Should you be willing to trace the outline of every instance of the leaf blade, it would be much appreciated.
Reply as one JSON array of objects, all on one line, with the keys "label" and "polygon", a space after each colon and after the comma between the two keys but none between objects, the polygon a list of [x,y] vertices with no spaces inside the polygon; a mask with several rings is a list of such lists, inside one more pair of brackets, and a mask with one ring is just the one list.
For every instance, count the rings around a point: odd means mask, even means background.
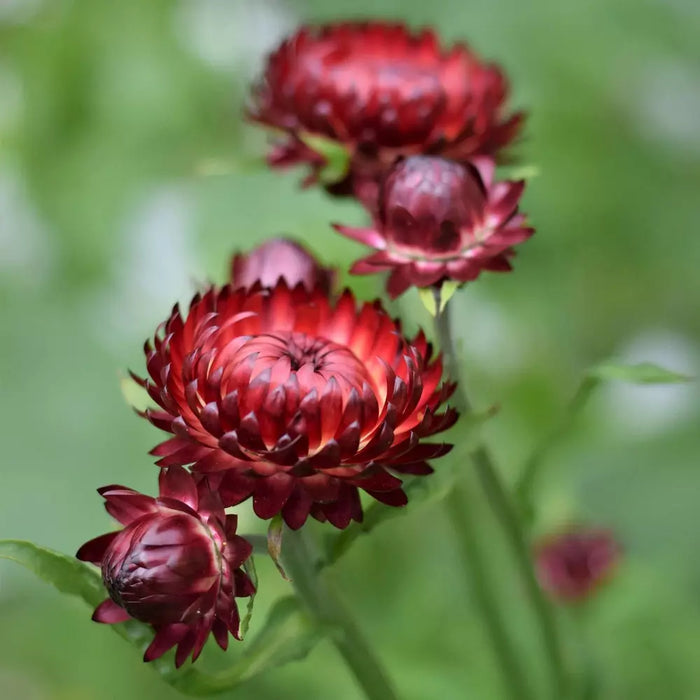
[{"label": "leaf blade", "polygon": [[[198,696],[214,694],[233,689],[254,676],[273,668],[305,657],[328,632],[312,622],[295,597],[288,597],[280,600],[273,606],[263,627],[249,645],[245,646],[229,668],[211,675],[191,666],[177,670],[172,666],[172,652],[150,664],[161,676],[163,680],[183,693]],[[62,593],[80,598],[94,608],[107,597],[98,569],[69,556],[29,542],[20,540],[0,540],[0,558],[13,561],[27,569]],[[150,626],[134,620],[109,626],[143,653],[154,635]]]},{"label": "leaf blade", "polygon": [[73,558],[24,540],[0,540],[0,559],[6,559],[17,563],[31,571],[42,580],[52,585],[60,592],[82,598],[88,605],[96,606],[105,599],[106,594],[98,569]]},{"label": "leaf blade", "polygon": [[628,364],[612,361],[606,361],[588,369],[587,377],[600,381],[616,380],[639,384],[666,384],[685,383],[693,381],[693,377],[667,369],[650,362],[645,362],[633,364]]}]

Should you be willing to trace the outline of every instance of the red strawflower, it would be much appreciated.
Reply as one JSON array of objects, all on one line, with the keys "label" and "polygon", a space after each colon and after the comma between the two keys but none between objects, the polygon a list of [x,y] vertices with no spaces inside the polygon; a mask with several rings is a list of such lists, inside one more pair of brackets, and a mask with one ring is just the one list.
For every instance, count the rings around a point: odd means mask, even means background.
[{"label": "red strawflower", "polygon": [[384,503],[399,507],[407,503],[401,480],[389,473],[426,474],[432,471],[425,460],[445,454],[450,446],[420,442],[426,437],[452,426],[457,416],[454,410],[437,412],[455,386],[441,385],[442,365],[421,333],[411,342],[402,336],[399,321],[393,321],[377,302],[359,307],[348,290],[334,303],[318,288],[310,292],[301,285],[290,290],[283,281],[271,289],[213,288],[195,297],[185,319],[176,308],[146,352],[150,380],[139,380],[162,409],[145,413],[152,423],[175,436],[154,448],[160,466],[191,465],[193,470],[207,475],[228,506],[252,497],[255,514],[266,520],[281,512],[290,528],[299,528],[309,515],[342,528],[363,517],[358,488]]},{"label": "red strawflower", "polygon": [[541,586],[556,599],[573,602],[586,598],[602,583],[609,578],[620,557],[621,551],[611,532],[597,529],[577,529],[545,538],[536,546],[536,570]]},{"label": "red strawflower", "polygon": [[477,154],[495,154],[515,139],[523,119],[522,113],[506,115],[503,107],[509,88],[499,67],[481,62],[464,44],[443,48],[430,28],[414,33],[402,25],[374,21],[338,23],[319,27],[302,27],[270,55],[262,82],[255,88],[250,116],[253,120],[286,132],[286,140],[269,155],[271,165],[310,164],[312,173],[307,181],[312,182],[327,162],[306,136],[327,138],[344,146],[350,158],[350,176],[328,189],[337,194],[349,194],[367,182],[376,182],[398,156],[416,154],[438,154],[461,162]]},{"label": "red strawflower", "polygon": [[211,491],[204,480],[196,486],[195,479],[182,467],[171,467],[160,472],[160,497],[153,498],[122,486],[107,486],[97,490],[106,499],[105,509],[125,527],[121,530],[103,535],[84,544],[77,553],[77,558],[101,566],[103,579],[110,597],[95,609],[93,620],[104,623],[118,623],[134,618],[152,625],[157,634],[143,656],[145,661],[155,660],[177,644],[175,666],[180,667],[189,655],[196,660],[211,632],[222,649],[227,649],[229,632],[239,639],[239,617],[235,598],[251,596],[255,586],[240,567],[251,554],[252,547],[246,540],[236,535],[236,515],[226,515],[219,496]]},{"label": "red strawflower", "polygon": [[251,288],[257,283],[264,287],[273,287],[283,279],[290,288],[302,283],[310,291],[317,287],[321,288],[326,294],[330,293],[335,275],[333,270],[322,266],[318,262],[304,247],[292,240],[280,238],[268,240],[248,253],[238,253],[233,257],[231,265],[231,278],[233,286]]},{"label": "red strawflower", "polygon": [[464,165],[432,156],[413,156],[398,162],[391,170],[382,185],[378,209],[373,226],[369,228],[355,228],[336,225],[337,230],[347,236],[375,248],[377,252],[356,262],[350,270],[355,274],[370,274],[391,269],[386,291],[395,298],[411,286],[424,287],[438,285],[446,279],[462,283],[475,279],[482,270],[505,271],[512,269],[508,260],[514,253],[511,247],[530,237],[535,230],[525,225],[525,216],[518,213],[518,202],[524,188],[524,182],[493,182],[494,160],[487,158],[476,159],[472,165]]}]

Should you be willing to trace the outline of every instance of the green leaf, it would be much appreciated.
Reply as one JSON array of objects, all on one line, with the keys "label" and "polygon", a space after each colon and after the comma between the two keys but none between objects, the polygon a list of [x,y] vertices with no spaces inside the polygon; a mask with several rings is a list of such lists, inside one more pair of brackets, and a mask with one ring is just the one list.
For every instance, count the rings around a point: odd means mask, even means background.
[{"label": "green leaf", "polygon": [[[237,655],[232,648],[228,652],[234,659],[231,667],[218,673],[209,674],[190,666],[178,670],[173,667],[172,653],[151,663],[151,667],[158,671],[166,682],[184,693],[192,695],[207,695],[232,689],[256,675],[286,663],[304,658],[318,641],[330,631],[313,624],[294,597],[288,597],[280,600],[273,606],[263,627],[251,642],[240,646]],[[76,559],[29,542],[13,540],[0,540],[0,559],[7,559],[20,564],[63,593],[79,597],[93,609],[107,597],[98,569]],[[122,624],[108,626],[143,652],[153,637],[153,628],[134,619]]]},{"label": "green leaf", "polygon": [[284,580],[288,581],[290,580],[286,573],[281,561],[282,540],[284,525],[281,515],[277,515],[272,519],[268,528],[267,539],[267,544],[268,552],[280,574]]},{"label": "green leaf", "polygon": [[439,313],[443,312],[447,304],[457,290],[461,285],[461,283],[449,280],[442,283],[439,288],[432,287],[420,288],[418,290],[420,298],[424,306],[430,315],[434,317]]},{"label": "green leaf", "polygon": [[[41,579],[52,585],[60,592],[80,598],[92,608],[97,607],[107,596],[99,569],[74,558],[27,541],[13,540],[0,540],[0,559],[7,559],[15,562],[31,571]],[[132,619],[127,623],[109,626],[119,635],[144,651],[154,635],[151,627]]]},{"label": "green leaf", "polygon": [[[11,560],[25,567],[46,582],[52,585],[60,592],[80,598],[93,609],[107,598],[99,569],[69,556],[26,541],[12,540],[0,540],[0,558]],[[151,627],[135,620],[109,627],[143,651],[153,638],[153,631]]]},{"label": "green leaf", "polygon": [[591,396],[603,382],[614,380],[640,384],[657,384],[680,383],[692,381],[691,377],[666,369],[652,363],[626,364],[610,360],[603,362],[590,368],[570,402],[560,414],[554,426],[536,445],[525,462],[515,485],[515,490],[523,515],[531,523],[535,516],[535,499],[534,494],[535,484],[552,447],[572,429],[578,416],[587,404]]},{"label": "green leaf", "polygon": [[347,149],[336,141],[312,134],[308,133],[299,133],[299,139],[314,151],[323,157],[325,164],[319,174],[321,182],[325,184],[332,184],[343,180],[347,174],[350,166],[350,155]]},{"label": "green leaf", "polygon": [[243,565],[243,569],[253,583],[255,590],[252,595],[248,596],[246,607],[246,613],[241,619],[239,631],[241,639],[242,641],[247,634],[248,631],[253,610],[255,597],[258,589],[258,579],[253,556],[251,555],[246,560]]},{"label": "green leaf", "polygon": [[693,381],[692,377],[669,370],[648,362],[630,365],[609,361],[595,366],[588,370],[588,376],[599,381],[617,380],[641,384],[656,384],[683,383]]},{"label": "green leaf", "polygon": [[419,288],[418,291],[421,301],[429,314],[434,318],[437,314],[437,302],[433,287],[428,287],[426,288]]},{"label": "green leaf", "polygon": [[503,179],[514,180],[529,180],[540,175],[541,171],[538,165],[532,164],[514,164],[516,165],[500,166],[498,170],[499,177]]},{"label": "green leaf", "polygon": [[41,579],[50,584],[63,593],[80,597],[89,605],[95,607],[107,597],[99,570],[76,559],[26,541],[14,540],[0,540],[0,559],[7,559],[15,562],[28,569]]},{"label": "green leaf", "polygon": [[179,671],[172,669],[164,675],[165,680],[181,692],[190,695],[203,696],[230,690],[255,676],[290,662],[304,659],[327,632],[318,628],[303,611],[299,602],[292,596],[279,600],[270,611],[264,627],[247,647],[244,652],[229,669],[213,674],[206,674],[192,667],[188,667]]}]

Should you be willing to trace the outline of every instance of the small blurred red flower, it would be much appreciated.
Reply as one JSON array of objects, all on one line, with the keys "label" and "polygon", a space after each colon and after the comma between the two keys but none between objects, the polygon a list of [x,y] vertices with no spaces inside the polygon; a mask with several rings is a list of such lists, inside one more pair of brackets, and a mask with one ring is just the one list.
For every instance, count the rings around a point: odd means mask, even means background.
[{"label": "small blurred red flower", "polygon": [[542,587],[555,598],[566,601],[576,601],[586,598],[603,582],[609,578],[620,557],[621,551],[611,532],[597,529],[577,529],[545,538],[536,547],[535,555],[537,576]]},{"label": "small blurred red flower", "polygon": [[231,278],[233,286],[251,288],[257,283],[264,287],[273,288],[280,280],[284,280],[288,287],[292,288],[301,283],[309,292],[318,286],[326,294],[330,293],[335,274],[333,270],[322,266],[318,262],[304,247],[292,240],[281,238],[269,240],[247,253],[238,253],[233,257],[231,265]]},{"label": "small blurred red flower", "polygon": [[317,27],[303,27],[283,42],[269,58],[263,80],[254,91],[251,119],[285,132],[288,138],[268,157],[271,164],[281,166],[306,162],[313,170],[308,182],[312,183],[325,164],[325,158],[306,136],[327,138],[344,146],[350,158],[350,171],[347,179],[328,188],[335,194],[352,194],[369,182],[376,182],[398,156],[430,153],[462,161],[479,154],[495,154],[515,139],[523,119],[522,112],[506,116],[503,109],[509,87],[499,67],[481,62],[465,45],[458,44],[448,49],[441,47],[432,29],[414,33],[401,24],[374,22],[340,23]]},{"label": "small blurred red flower", "polygon": [[437,412],[455,386],[441,385],[442,360],[431,360],[432,350],[421,333],[410,342],[378,303],[359,306],[348,290],[334,303],[318,288],[311,292],[299,285],[292,290],[282,281],[272,289],[214,288],[195,298],[185,319],[176,307],[152,345],[146,345],[149,380],[139,380],[162,409],[144,413],[154,425],[175,435],[152,450],[160,466],[191,465],[194,471],[206,474],[228,506],[252,496],[254,510],[260,518],[270,518],[281,512],[290,528],[299,528],[309,515],[342,528],[363,517],[358,488],[384,503],[397,507],[407,503],[401,480],[389,473],[426,474],[432,471],[426,460],[445,454],[450,446],[420,441],[451,426],[458,416],[454,410]]},{"label": "small blurred red flower", "polygon": [[93,620],[105,623],[118,623],[134,618],[152,625],[157,634],[143,656],[145,661],[152,661],[177,644],[176,667],[181,666],[190,654],[195,661],[211,632],[221,648],[227,649],[229,632],[239,639],[239,617],[235,597],[249,597],[254,591],[253,583],[240,567],[251,554],[251,545],[236,534],[236,515],[226,515],[220,499],[203,480],[198,486],[194,478],[182,467],[172,467],[160,473],[160,497],[154,498],[121,486],[107,486],[100,489],[107,511],[125,527],[121,530],[103,535],[84,544],[77,553],[77,558],[101,566],[103,579],[110,597],[94,611]]},{"label": "small blurred red flower", "polygon": [[494,160],[487,158],[476,158],[473,165],[464,165],[432,156],[413,156],[398,162],[390,171],[381,188],[378,209],[373,226],[369,228],[355,228],[336,225],[337,230],[347,236],[374,248],[377,252],[355,263],[350,272],[356,274],[370,274],[391,269],[386,291],[395,298],[412,286],[425,287],[439,284],[446,279],[462,283],[475,279],[482,270],[505,271],[512,269],[508,260],[514,253],[511,247],[530,237],[535,230],[525,225],[525,216],[518,213],[518,202],[524,188],[524,182],[493,182]]}]

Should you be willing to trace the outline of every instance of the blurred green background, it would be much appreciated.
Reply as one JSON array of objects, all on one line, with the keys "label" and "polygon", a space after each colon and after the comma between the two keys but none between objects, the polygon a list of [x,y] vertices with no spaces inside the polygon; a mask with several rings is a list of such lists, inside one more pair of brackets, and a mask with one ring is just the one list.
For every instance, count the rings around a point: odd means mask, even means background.
[{"label": "blurred green background", "polygon": [[[586,367],[612,355],[632,361],[651,360],[687,374],[700,374],[700,238],[697,234],[700,184],[700,6],[693,0],[591,0],[585,3],[351,0],[119,0],[2,0],[0,8],[0,434],[3,458],[0,494],[0,536],[28,539],[67,552],[112,527],[94,488],[115,481],[153,493],[156,472],[146,452],[161,437],[126,406],[118,385],[125,368],[145,369],[140,347],[177,299],[186,300],[204,279],[223,280],[231,251],[289,232],[313,247],[325,261],[346,267],[362,248],[331,233],[328,221],[360,224],[363,215],[352,203],[332,201],[319,192],[298,190],[299,173],[269,173],[257,164],[266,137],[240,120],[247,87],[268,48],[300,21],[376,15],[436,26],[447,41],[465,39],[484,56],[502,62],[513,84],[513,104],[530,112],[520,157],[541,170],[527,190],[525,205],[539,233],[519,251],[515,274],[485,276],[450,302],[464,346],[469,389],[478,407],[502,406],[484,432],[510,480],[534,443],[560,414]],[[559,442],[547,461],[536,529],[540,534],[574,520],[613,527],[626,551],[616,579],[584,608],[559,613],[569,653],[586,643],[597,680],[595,698],[700,698],[699,399],[695,385],[643,388],[612,384],[598,393],[567,438]],[[412,509],[361,539],[333,574],[405,698],[498,698],[503,693],[495,663],[440,503]],[[9,562],[0,563],[0,695],[15,700],[179,697],[117,635],[90,621],[86,606],[58,594]],[[305,662],[270,672],[245,686],[235,697],[354,700],[362,696],[326,641]],[[479,541],[488,553],[523,654],[531,656],[533,677],[540,678],[534,628],[501,540],[476,492]],[[288,588],[268,562],[258,563],[262,585],[255,618]],[[380,294],[380,279],[351,280],[359,295]],[[422,317],[411,294],[401,304],[411,318]],[[222,653],[210,647],[203,662],[221,663]],[[243,532],[257,526],[242,507]]]}]

